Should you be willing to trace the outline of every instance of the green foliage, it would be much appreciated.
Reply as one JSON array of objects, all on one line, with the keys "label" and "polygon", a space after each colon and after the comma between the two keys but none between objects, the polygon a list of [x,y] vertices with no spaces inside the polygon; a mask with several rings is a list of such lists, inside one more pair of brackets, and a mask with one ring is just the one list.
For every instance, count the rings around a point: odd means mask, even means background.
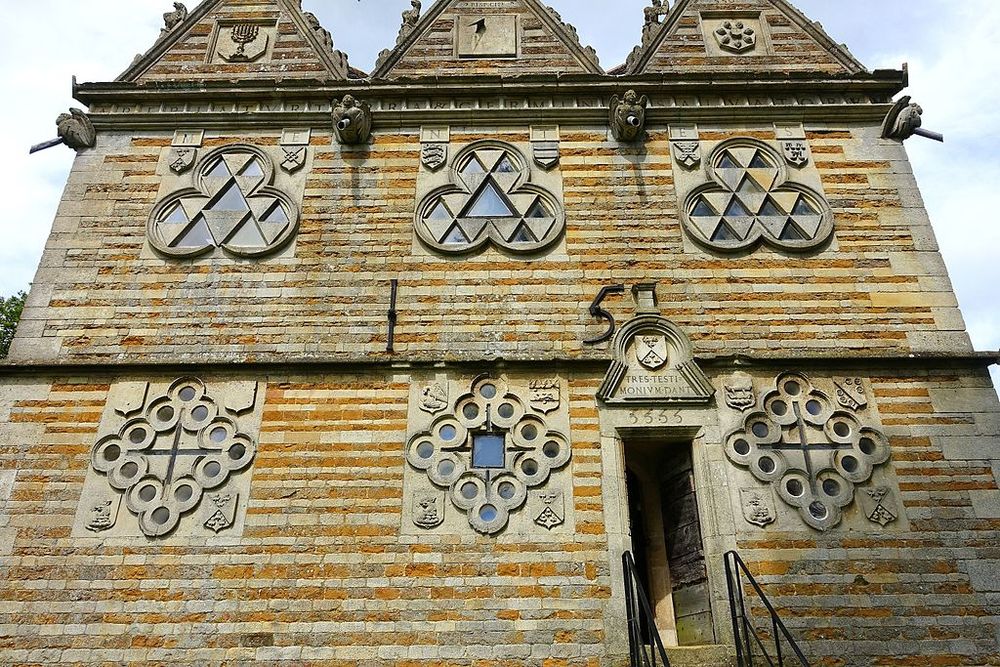
[{"label": "green foliage", "polygon": [[7,298],[0,297],[0,358],[6,357],[22,312],[26,297],[26,292],[22,291],[15,295]]}]

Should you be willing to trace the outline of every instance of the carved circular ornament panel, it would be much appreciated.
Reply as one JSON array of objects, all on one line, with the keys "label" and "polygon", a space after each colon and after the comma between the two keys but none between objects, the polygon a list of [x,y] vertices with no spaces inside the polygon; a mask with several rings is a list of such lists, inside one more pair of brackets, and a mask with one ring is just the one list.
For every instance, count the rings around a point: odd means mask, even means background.
[{"label": "carved circular ornament panel", "polygon": [[446,489],[450,503],[467,514],[469,525],[482,534],[496,534],[507,526],[510,514],[525,505],[529,489],[544,486],[553,471],[564,467],[571,458],[570,444],[566,436],[550,428],[544,413],[527,408],[522,400],[510,391],[505,381],[482,376],[472,383],[471,390],[457,399],[454,410],[435,419],[428,429],[414,435],[406,445],[406,459],[413,468],[424,472],[435,487]]},{"label": "carved circular ornament panel", "polygon": [[855,412],[837,408],[834,402],[801,374],[789,373],[778,377],[774,389],[763,397],[762,410],[752,411],[744,419],[742,427],[726,437],[726,454],[733,462],[746,467],[756,479],[772,484],[783,501],[796,509],[807,524],[822,531],[840,523],[843,508],[854,502],[855,485],[870,481],[875,467],[888,461],[890,454],[889,441],[882,432],[863,423]]},{"label": "carved circular ornament panel", "polygon": [[206,392],[205,384],[194,378],[183,378],[173,383],[165,394],[151,399],[141,415],[128,420],[117,433],[100,439],[91,450],[92,468],[106,476],[111,487],[124,493],[125,506],[137,517],[141,531],[149,537],[166,536],[177,527],[183,516],[198,506],[204,493],[224,485],[231,475],[247,468],[256,456],[256,442],[241,431],[235,421],[221,413],[219,406]]},{"label": "carved circular ornament panel", "polygon": [[713,151],[708,164],[708,176],[712,181],[694,189],[686,198],[682,211],[687,230],[698,243],[713,249],[725,251],[741,251],[763,243],[780,249],[803,251],[814,249],[827,241],[833,233],[833,215],[830,206],[821,194],[804,185],[790,181],[784,158],[765,143],[749,138],[738,138],[722,143]]},{"label": "carved circular ornament panel", "polygon": [[453,160],[450,172],[450,184],[433,190],[419,202],[416,210],[415,227],[418,236],[424,244],[442,253],[459,254],[475,251],[491,243],[506,250],[517,253],[530,253],[544,249],[559,239],[565,226],[565,213],[558,199],[550,191],[531,183],[531,167],[521,152],[509,144],[485,139],[465,147]]},{"label": "carved circular ornament panel", "polygon": [[233,255],[243,257],[256,257],[280,250],[291,240],[298,228],[299,209],[287,194],[273,187],[275,171],[272,159],[261,149],[248,145],[234,145],[216,149],[203,156],[197,167],[193,187],[178,191],[161,200],[154,209],[148,222],[147,231],[151,245],[159,252],[174,257],[195,257],[220,248]]}]

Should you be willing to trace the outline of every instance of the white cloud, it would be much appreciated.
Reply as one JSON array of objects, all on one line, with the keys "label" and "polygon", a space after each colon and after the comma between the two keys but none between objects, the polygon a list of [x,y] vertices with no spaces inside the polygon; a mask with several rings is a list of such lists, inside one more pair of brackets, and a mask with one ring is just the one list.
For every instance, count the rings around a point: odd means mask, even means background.
[{"label": "white cloud", "polygon": [[[1000,224],[995,222],[994,194],[1000,182],[1000,87],[993,82],[1000,60],[995,44],[995,29],[1000,23],[1000,4],[993,0],[881,0],[799,0],[798,6],[811,17],[821,21],[836,40],[847,42],[857,57],[872,67],[896,67],[905,60],[911,64],[912,93],[925,109],[925,126],[946,133],[949,142],[943,146],[915,138],[907,145],[974,341],[980,348],[1000,348],[1000,325],[995,288],[1000,282],[1000,262],[995,260]],[[160,16],[171,8],[169,0],[34,0],[18,4],[13,18],[0,24],[0,86],[8,94],[0,125],[0,148],[7,159],[0,163],[0,179],[4,186],[2,226],[4,243],[0,245],[0,293],[10,293],[26,286],[34,272],[73,156],[61,147],[28,157],[28,146],[54,136],[54,116],[72,104],[69,93],[70,77],[76,72],[82,80],[110,80],[127,66],[136,53],[151,46],[162,24]],[[356,67],[370,69],[378,51],[394,42],[401,12],[410,6],[408,0],[305,0],[304,6],[318,15]],[[621,63],[639,37],[645,0],[618,0],[614,3],[576,0],[549,0],[579,30],[582,41],[595,46],[606,69]]]}]

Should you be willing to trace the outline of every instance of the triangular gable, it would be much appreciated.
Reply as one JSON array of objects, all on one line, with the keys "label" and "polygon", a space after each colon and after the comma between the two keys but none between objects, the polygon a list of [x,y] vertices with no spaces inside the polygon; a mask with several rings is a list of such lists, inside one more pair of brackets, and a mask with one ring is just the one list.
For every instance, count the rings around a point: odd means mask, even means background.
[{"label": "triangular gable", "polygon": [[819,24],[811,21],[786,0],[742,0],[721,5],[715,0],[679,0],[662,24],[651,26],[642,43],[633,53],[621,73],[630,74],[681,72],[716,72],[727,69],[755,72],[778,71],[818,72],[829,74],[858,74],[867,70],[844,46],[834,42]]},{"label": "triangular gable", "polygon": [[403,35],[394,49],[380,57],[371,78],[386,79],[493,74],[515,76],[529,74],[580,73],[603,74],[595,50],[580,44],[575,28],[563,22],[558,13],[536,0],[503,0],[487,3],[470,0],[438,0],[407,34]]},{"label": "triangular gable", "polygon": [[117,80],[127,82],[180,81],[293,78],[342,80],[348,78],[347,56],[332,49],[332,40],[315,17],[302,11],[297,0],[259,0],[250,5],[244,0],[204,0],[183,22],[161,37],[147,53],[139,57]]}]

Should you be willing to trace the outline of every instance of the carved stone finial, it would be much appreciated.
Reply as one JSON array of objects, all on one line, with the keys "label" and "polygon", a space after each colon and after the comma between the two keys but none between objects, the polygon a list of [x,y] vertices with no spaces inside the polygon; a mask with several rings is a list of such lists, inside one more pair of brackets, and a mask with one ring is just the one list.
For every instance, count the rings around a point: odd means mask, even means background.
[{"label": "carved stone finial", "polygon": [[626,59],[626,71],[632,71],[635,64],[651,42],[657,30],[662,24],[662,20],[670,11],[667,0],[651,0],[651,5],[644,8],[644,22],[642,34],[641,44],[635,47]]},{"label": "carved stone finial", "polygon": [[372,124],[372,113],[369,104],[348,94],[344,96],[342,100],[337,103],[333,111],[333,118],[337,135],[341,143],[347,145],[354,145],[366,143],[370,139]]},{"label": "carved stone finial", "polygon": [[90,119],[81,109],[71,108],[69,113],[59,115],[56,122],[59,136],[63,143],[77,151],[94,147],[96,143],[96,131]]},{"label": "carved stone finial", "polygon": [[324,28],[316,15],[310,12],[303,12],[303,15],[310,27],[317,35],[320,41],[329,51],[333,51],[334,42],[330,31]]},{"label": "carved stone finial", "polygon": [[161,31],[160,40],[171,32],[188,17],[188,11],[185,5],[180,2],[173,2],[174,10],[163,15],[164,27]]},{"label": "carved stone finial", "polygon": [[649,99],[645,96],[640,96],[633,90],[628,90],[622,99],[616,95],[612,98],[610,108],[610,123],[613,136],[619,141],[628,142],[633,142],[637,140],[644,134],[646,109]]},{"label": "carved stone finial", "polygon": [[[421,10],[421,0],[411,0],[411,9],[407,10],[402,13],[402,22],[396,40],[396,46],[399,46],[413,31],[420,18]],[[392,52],[392,49],[384,49],[378,53],[375,65],[376,69],[380,68]]]},{"label": "carved stone finial", "polygon": [[903,96],[894,105],[883,122],[882,133],[882,138],[905,141],[915,135],[943,142],[945,138],[941,134],[922,129],[922,117],[923,110],[921,106],[912,102],[910,96]]},{"label": "carved stone finial", "polygon": [[563,20],[559,12],[547,5],[543,5],[554,20],[558,22],[569,35],[583,50],[592,64],[599,66],[599,58],[595,49],[589,45],[585,46],[581,43],[577,29],[571,24]]}]

